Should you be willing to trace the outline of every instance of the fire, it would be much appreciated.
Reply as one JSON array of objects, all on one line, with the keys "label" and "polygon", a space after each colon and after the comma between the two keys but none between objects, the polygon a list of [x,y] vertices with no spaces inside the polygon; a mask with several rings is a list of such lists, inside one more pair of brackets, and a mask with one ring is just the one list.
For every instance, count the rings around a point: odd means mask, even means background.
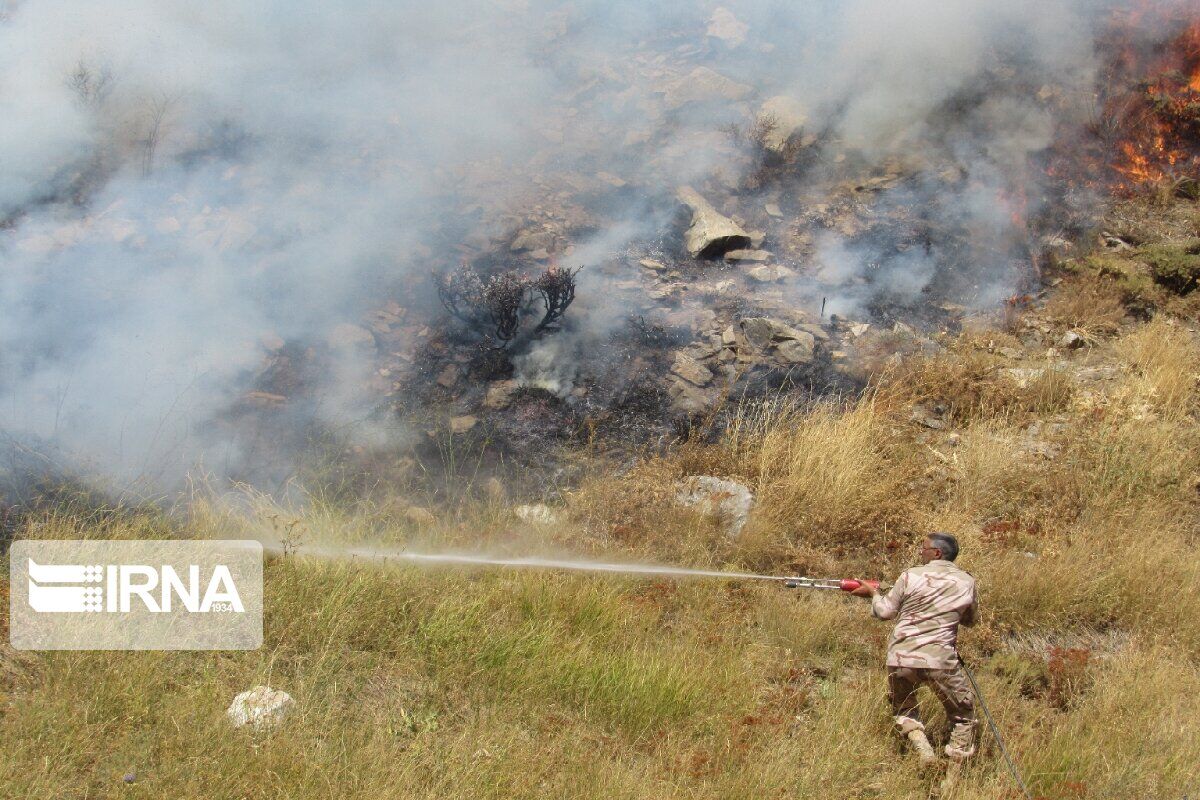
[{"label": "fire", "polygon": [[1200,11],[1193,7],[1180,9],[1180,3],[1148,3],[1113,20],[1117,41],[1136,42],[1134,33],[1139,27],[1173,31],[1164,41],[1153,47],[1125,44],[1114,61],[1112,81],[1103,111],[1118,135],[1111,165],[1117,176],[1117,188],[1132,191],[1144,186],[1200,177]]}]

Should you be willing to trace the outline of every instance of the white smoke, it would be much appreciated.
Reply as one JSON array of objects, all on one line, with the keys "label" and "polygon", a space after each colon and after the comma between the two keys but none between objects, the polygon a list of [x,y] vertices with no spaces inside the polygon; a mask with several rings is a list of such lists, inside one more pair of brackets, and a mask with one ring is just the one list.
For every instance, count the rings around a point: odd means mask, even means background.
[{"label": "white smoke", "polygon": [[[74,0],[8,2],[0,22],[0,220],[0,428],[15,439],[55,443],[113,476],[170,481],[197,463],[236,463],[243,443],[212,421],[246,389],[241,380],[261,359],[263,337],[322,343],[337,324],[356,322],[386,297],[407,296],[429,303],[429,262],[452,263],[447,244],[502,235],[529,205],[557,203],[538,178],[614,173],[628,184],[627,196],[610,201],[609,224],[640,214],[637,223],[577,244],[579,263],[599,261],[631,240],[661,234],[669,213],[639,214],[648,201],[730,167],[731,149],[721,125],[746,122],[761,98],[787,92],[811,109],[811,122],[878,161],[905,150],[957,157],[972,178],[945,206],[994,226],[1007,224],[986,199],[1052,135],[1047,109],[1032,97],[1009,93],[990,99],[950,128],[936,118],[944,102],[983,82],[996,52],[1009,53],[1022,70],[1076,89],[1089,86],[1096,1],[983,3],[972,0],[859,0],[815,3],[725,2],[723,9],[746,27],[742,40],[722,41],[705,33],[717,4],[463,0],[448,4],[134,0],[116,5]],[[352,388],[372,371],[369,357],[351,351],[308,410],[336,424],[369,418],[373,400]],[[671,91],[700,65],[734,83],[730,96],[672,107]],[[886,281],[897,291],[916,296],[933,275],[931,259],[914,253],[888,263]],[[846,279],[860,274],[870,255],[831,238],[819,248]],[[545,344],[526,355],[523,368],[538,373]],[[614,308],[585,318],[611,325]],[[589,274],[580,286],[604,294]],[[560,390],[574,377],[556,375]]]}]

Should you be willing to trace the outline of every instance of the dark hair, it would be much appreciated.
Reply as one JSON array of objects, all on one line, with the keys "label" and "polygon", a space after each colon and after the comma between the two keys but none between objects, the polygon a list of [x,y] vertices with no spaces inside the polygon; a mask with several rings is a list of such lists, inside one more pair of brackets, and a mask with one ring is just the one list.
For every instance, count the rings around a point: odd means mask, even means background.
[{"label": "dark hair", "polygon": [[959,546],[957,540],[953,535],[943,532],[934,532],[927,535],[927,539],[931,542],[932,547],[937,548],[940,552],[943,559],[950,561],[954,561],[959,553]]}]

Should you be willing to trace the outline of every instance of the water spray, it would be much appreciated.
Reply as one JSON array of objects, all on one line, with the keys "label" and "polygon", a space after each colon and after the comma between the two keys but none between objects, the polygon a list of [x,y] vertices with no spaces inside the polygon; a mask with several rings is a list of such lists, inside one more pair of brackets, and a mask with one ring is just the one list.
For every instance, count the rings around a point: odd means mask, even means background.
[{"label": "water spray", "polygon": [[744,572],[696,569],[648,564],[602,562],[578,559],[560,559],[536,557],[497,557],[475,554],[445,553],[429,553],[368,547],[300,546],[286,549],[282,544],[263,542],[264,550],[277,553],[292,552],[298,554],[330,559],[361,559],[367,561],[391,561],[433,565],[488,566],[534,569],[542,569],[684,578],[695,577],[769,581],[781,583],[788,588],[851,592],[865,584],[878,589],[880,582],[872,580],[821,578],[802,576],[778,576]]}]

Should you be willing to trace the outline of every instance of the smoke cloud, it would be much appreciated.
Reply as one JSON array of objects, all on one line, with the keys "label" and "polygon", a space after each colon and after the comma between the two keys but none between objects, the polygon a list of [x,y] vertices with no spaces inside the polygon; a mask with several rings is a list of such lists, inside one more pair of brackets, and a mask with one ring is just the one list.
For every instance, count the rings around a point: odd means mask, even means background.
[{"label": "smoke cloud", "polygon": [[[580,290],[602,296],[605,282],[591,269],[633,241],[661,238],[675,209],[669,199],[678,184],[736,181],[748,167],[722,127],[747,124],[764,98],[786,93],[808,109],[807,128],[826,137],[806,181],[830,180],[848,151],[868,169],[902,156],[931,166],[882,196],[881,208],[927,205],[931,216],[1002,240],[1013,223],[994,200],[1053,138],[1052,109],[1035,95],[1045,82],[1065,96],[1092,87],[1094,29],[1104,10],[1097,1],[982,3],[971,0],[679,3],[459,0],[453,3],[186,2],[143,0],[112,5],[72,0],[28,0],[4,5],[0,32],[0,428],[11,442],[58,452],[116,480],[168,485],[199,465],[222,475],[241,475],[255,436],[222,421],[240,401],[266,352],[282,343],[330,348],[330,365],[289,408],[291,424],[359,428],[374,442],[403,430],[365,387],[375,370],[373,349],[338,340],[338,326],[355,325],[388,298],[436,311],[428,274],[473,254],[498,252],[534,209],[579,208],[568,263],[585,267]],[[855,241],[832,230],[816,242],[813,260],[838,287],[834,308],[859,311],[881,287],[906,298],[917,298],[950,257],[934,245],[897,252],[893,242]],[[1011,289],[1012,273],[999,256],[958,261],[985,303]],[[581,295],[576,326],[610,327],[622,309]],[[536,350],[522,364],[532,373],[546,370]],[[948,182],[932,174],[952,163],[961,177]]]}]

